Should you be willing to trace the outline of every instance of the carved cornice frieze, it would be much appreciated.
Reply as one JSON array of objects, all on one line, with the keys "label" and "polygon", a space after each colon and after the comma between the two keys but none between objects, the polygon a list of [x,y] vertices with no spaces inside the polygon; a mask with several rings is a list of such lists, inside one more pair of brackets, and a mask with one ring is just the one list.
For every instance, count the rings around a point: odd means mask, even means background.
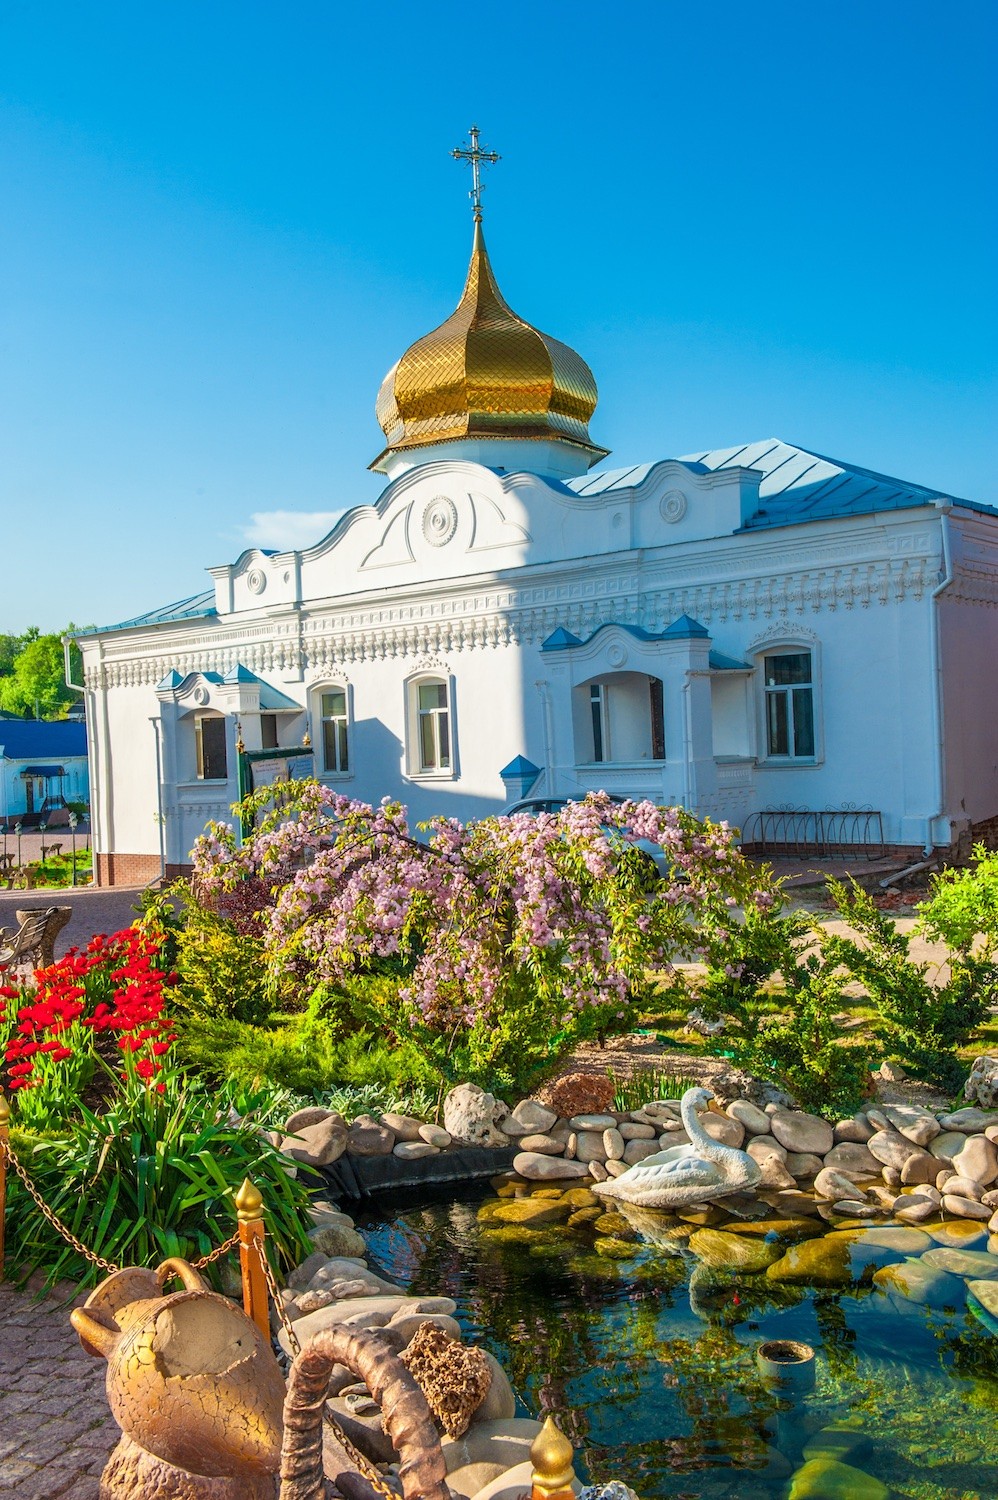
[{"label": "carved cornice frieze", "polygon": [[[614,622],[660,629],[685,613],[711,628],[715,623],[807,617],[922,599],[939,581],[936,557],[905,549],[876,560],[843,561],[826,567],[812,556],[810,566],[744,578],[666,580],[653,562],[646,569],[559,573],[514,588],[503,582],[460,591],[441,584],[435,595],[378,602],[367,607],[324,608],[239,625],[222,621],[162,638],[104,639],[100,653],[85,663],[87,688],[155,686],[168,672],[228,671],[238,662],[258,673],[310,679],[357,662],[437,656],[538,645],[559,625],[585,638],[601,625]],[[998,572],[978,563],[960,569],[952,587],[953,598],[998,604]]]}]

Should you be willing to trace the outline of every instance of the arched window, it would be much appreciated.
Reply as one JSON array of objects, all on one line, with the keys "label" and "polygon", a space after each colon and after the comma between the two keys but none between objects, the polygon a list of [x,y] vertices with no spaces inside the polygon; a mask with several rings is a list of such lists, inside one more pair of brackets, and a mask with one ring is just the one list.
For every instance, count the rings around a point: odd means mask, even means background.
[{"label": "arched window", "polygon": [[337,775],[347,775],[351,770],[348,692],[346,686],[332,684],[318,689],[314,698],[320,723],[319,748],[321,771],[326,774]]},{"label": "arched window", "polygon": [[450,683],[447,678],[433,675],[413,679],[407,685],[407,704],[409,759],[409,775],[450,776],[454,773],[453,712]]}]

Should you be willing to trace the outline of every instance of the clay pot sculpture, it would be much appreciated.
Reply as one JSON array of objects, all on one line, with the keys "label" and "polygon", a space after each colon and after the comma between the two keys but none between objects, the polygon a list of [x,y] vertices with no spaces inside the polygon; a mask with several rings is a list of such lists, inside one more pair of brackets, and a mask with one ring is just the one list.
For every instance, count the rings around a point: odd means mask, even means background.
[{"label": "clay pot sculpture", "polygon": [[[276,1358],[254,1323],[229,1300],[213,1292],[185,1261],[169,1260],[154,1271],[128,1267],[105,1280],[70,1318],[87,1353],[107,1359],[106,1390],[111,1411],[123,1434],[102,1475],[100,1500],[135,1500],[154,1495],[160,1500],[276,1500],[285,1386]],[[178,1276],[185,1290],[164,1296],[163,1285],[169,1276]]]}]

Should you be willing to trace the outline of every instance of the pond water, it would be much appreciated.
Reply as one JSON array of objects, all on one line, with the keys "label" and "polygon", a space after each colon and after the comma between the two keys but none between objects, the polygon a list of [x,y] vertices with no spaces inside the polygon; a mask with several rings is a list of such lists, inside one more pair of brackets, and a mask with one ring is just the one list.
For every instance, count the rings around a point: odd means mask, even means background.
[{"label": "pond water", "polygon": [[[493,1216],[501,1203],[491,1188],[377,1203],[356,1215],[374,1262],[414,1294],[452,1296],[466,1332],[492,1351],[507,1371],[525,1416],[552,1410],[577,1446],[576,1471],[583,1480],[623,1479],[645,1500],[671,1496],[679,1500],[886,1500],[983,1500],[998,1494],[995,1423],[998,1415],[998,1336],[968,1308],[959,1277],[939,1282],[952,1305],[931,1307],[871,1281],[876,1266],[913,1260],[886,1249],[835,1285],[788,1284],[762,1271],[750,1274],[711,1269],[688,1248],[692,1224],[645,1212],[621,1239],[600,1239],[592,1223],[505,1232]],[[775,1394],[756,1369],[757,1345],[769,1339],[802,1339],[817,1350],[815,1389],[795,1402]]]}]

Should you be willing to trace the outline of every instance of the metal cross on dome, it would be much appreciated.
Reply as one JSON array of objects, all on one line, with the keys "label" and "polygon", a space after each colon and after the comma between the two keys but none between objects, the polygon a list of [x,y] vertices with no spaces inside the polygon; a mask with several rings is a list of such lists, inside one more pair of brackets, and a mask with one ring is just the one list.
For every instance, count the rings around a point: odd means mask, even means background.
[{"label": "metal cross on dome", "polygon": [[481,192],[482,194],[481,170],[481,164],[492,165],[502,160],[498,153],[480,148],[479,140],[479,127],[473,124],[469,129],[470,147],[455,148],[451,153],[452,157],[458,161],[470,163],[472,170],[473,186],[470,195],[475,220],[480,222],[482,215]]}]

